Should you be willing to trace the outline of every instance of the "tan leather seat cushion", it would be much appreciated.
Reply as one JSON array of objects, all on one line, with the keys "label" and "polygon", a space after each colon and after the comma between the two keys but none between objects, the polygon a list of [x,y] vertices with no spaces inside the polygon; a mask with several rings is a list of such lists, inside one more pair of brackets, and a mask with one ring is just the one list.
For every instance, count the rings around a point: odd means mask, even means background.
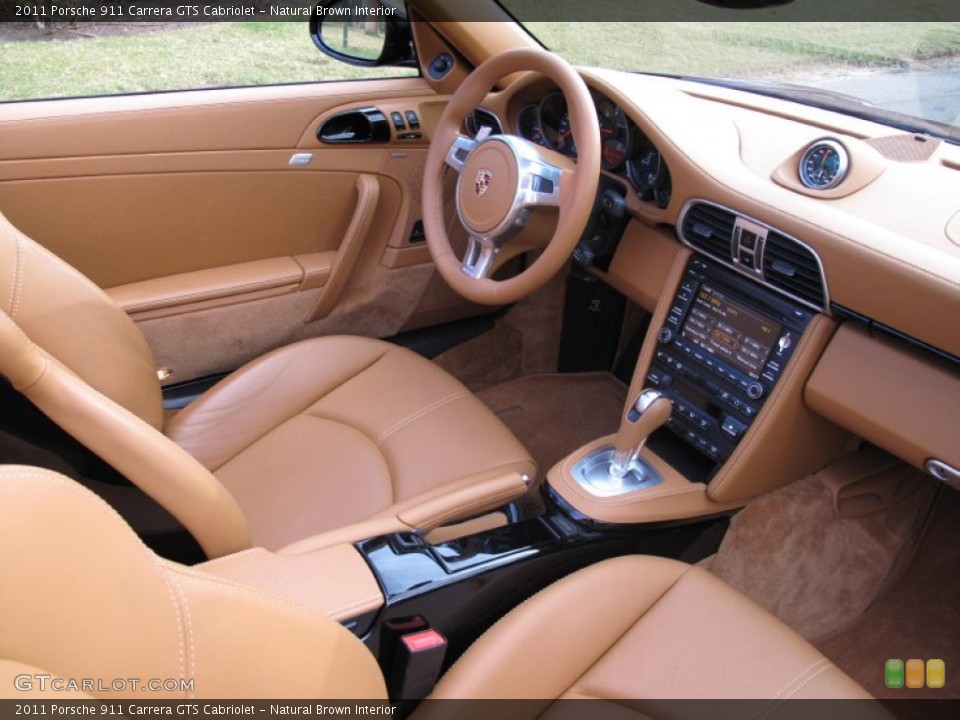
[{"label": "tan leather seat cushion", "polygon": [[631,556],[605,561],[561,580],[522,604],[483,635],[441,680],[431,697],[435,699],[492,698],[712,699],[870,698],[868,694],[807,642],[741,594],[700,568],[657,557]]},{"label": "tan leather seat cushion", "polygon": [[123,690],[87,690],[97,697],[150,699],[195,698],[384,698],[383,678],[371,653],[339,623],[267,592],[160,559],[145,546],[112,508],[77,483],[50,471],[9,465],[0,467],[0,640],[0,697],[19,696],[12,681],[15,674],[41,672],[67,679],[99,678],[108,689],[114,679],[143,678],[193,680],[193,689],[176,687],[148,693],[127,683]]},{"label": "tan leather seat cushion", "polygon": [[168,436],[215,473],[246,513],[253,544],[274,549],[303,538],[375,516],[393,513],[401,502],[460,479],[500,469],[535,476],[536,468],[528,453],[489,409],[456,380],[425,359],[403,348],[369,338],[340,336],[305,341],[277,350],[243,367],[176,416],[166,430]]}]

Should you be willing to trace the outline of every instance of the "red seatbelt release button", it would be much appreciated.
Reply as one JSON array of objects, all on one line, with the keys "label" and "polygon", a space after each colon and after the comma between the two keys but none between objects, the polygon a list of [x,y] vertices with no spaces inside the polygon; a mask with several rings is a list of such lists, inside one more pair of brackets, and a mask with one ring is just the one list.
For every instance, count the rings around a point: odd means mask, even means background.
[{"label": "red seatbelt release button", "polygon": [[402,642],[410,653],[418,653],[447,646],[447,639],[433,628],[405,635],[400,638]]}]

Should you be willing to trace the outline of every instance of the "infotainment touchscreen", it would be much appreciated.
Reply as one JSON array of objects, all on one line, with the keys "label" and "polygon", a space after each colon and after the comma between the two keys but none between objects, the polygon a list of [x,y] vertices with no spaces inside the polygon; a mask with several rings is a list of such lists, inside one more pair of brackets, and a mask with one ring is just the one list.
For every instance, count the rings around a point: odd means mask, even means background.
[{"label": "infotainment touchscreen", "polygon": [[681,332],[683,337],[753,378],[759,378],[767,358],[778,339],[782,326],[747,308],[710,285],[704,283],[699,288]]}]

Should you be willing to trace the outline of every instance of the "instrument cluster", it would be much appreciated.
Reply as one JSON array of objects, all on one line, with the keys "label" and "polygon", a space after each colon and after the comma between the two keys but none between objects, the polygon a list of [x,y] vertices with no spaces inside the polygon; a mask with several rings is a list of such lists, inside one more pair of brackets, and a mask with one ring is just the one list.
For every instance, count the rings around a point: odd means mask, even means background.
[{"label": "instrument cluster", "polygon": [[[601,165],[604,170],[625,177],[641,200],[653,202],[662,208],[668,205],[672,188],[668,169],[658,150],[618,105],[595,91],[591,91],[599,124],[601,139]],[[538,103],[531,103],[520,109],[516,119],[517,132],[526,139],[557,151],[569,157],[576,158],[577,150],[572,134],[566,101],[561,91],[547,93]]]}]

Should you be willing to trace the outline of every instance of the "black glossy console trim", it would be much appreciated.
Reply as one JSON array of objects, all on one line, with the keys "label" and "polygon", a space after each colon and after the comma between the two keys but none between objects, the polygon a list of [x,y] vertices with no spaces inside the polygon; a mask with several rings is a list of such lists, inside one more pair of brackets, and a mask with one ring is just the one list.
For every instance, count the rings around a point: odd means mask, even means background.
[{"label": "black glossy console trim", "polygon": [[355,629],[376,655],[379,651],[380,624],[392,619],[421,616],[449,640],[447,667],[485,630],[523,600],[563,576],[604,559],[629,554],[651,554],[694,562],[716,550],[727,522],[727,516],[664,524],[632,526],[591,524],[589,520],[572,516],[547,494],[545,515],[434,546],[425,542],[420,536],[406,533],[377,537],[355,545],[373,570],[384,593],[385,605],[373,625]]}]

